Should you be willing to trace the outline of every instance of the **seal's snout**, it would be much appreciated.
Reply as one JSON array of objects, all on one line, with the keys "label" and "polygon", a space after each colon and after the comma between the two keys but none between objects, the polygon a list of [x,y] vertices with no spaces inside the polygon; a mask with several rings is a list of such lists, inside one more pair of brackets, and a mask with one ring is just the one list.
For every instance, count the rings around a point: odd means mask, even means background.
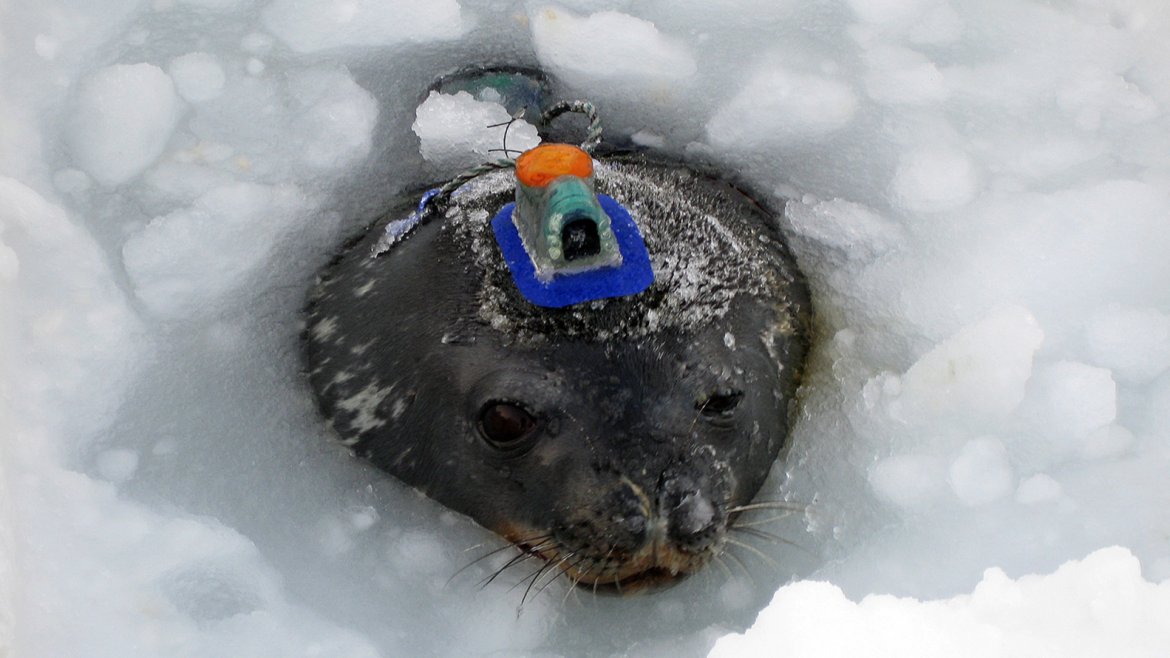
[{"label": "seal's snout", "polygon": [[[596,464],[588,489],[603,492],[587,503],[565,510],[568,514],[553,525],[558,555],[574,555],[572,563],[563,565],[575,582],[623,592],[670,584],[701,569],[722,550],[727,530],[726,502],[730,486],[725,470],[707,451],[687,450],[667,439],[655,441],[657,450],[626,454],[616,460]],[[549,559],[564,559],[550,554]]]}]

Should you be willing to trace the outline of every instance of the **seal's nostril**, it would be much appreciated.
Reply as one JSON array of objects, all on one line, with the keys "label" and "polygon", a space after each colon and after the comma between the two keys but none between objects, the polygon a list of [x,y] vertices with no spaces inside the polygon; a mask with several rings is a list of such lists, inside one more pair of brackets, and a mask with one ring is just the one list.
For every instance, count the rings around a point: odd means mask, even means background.
[{"label": "seal's nostril", "polygon": [[646,534],[647,528],[647,518],[640,513],[635,513],[630,515],[614,517],[615,524],[621,530],[635,537],[641,537]]},{"label": "seal's nostril", "polygon": [[682,546],[692,549],[702,549],[716,539],[716,507],[700,492],[696,491],[683,494],[674,507],[669,509],[670,531],[670,538]]},{"label": "seal's nostril", "polygon": [[714,507],[708,499],[697,491],[683,495],[679,502],[670,512],[670,524],[672,535],[681,538],[685,538],[701,534],[711,529],[716,515]]},{"label": "seal's nostril", "polygon": [[614,534],[614,539],[627,547],[639,546],[646,541],[649,530],[649,520],[650,510],[645,496],[639,488],[628,480],[610,492],[604,508],[613,511],[608,522]]}]

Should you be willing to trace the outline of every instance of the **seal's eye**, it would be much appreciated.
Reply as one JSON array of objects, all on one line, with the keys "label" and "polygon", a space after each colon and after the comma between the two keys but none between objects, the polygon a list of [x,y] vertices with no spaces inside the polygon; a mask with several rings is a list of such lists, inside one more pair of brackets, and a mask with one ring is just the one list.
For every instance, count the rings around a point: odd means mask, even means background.
[{"label": "seal's eye", "polygon": [[494,401],[486,404],[481,410],[478,424],[480,432],[490,445],[499,449],[512,449],[524,440],[532,436],[537,428],[537,420],[524,408],[514,403],[501,401]]},{"label": "seal's eye", "polygon": [[744,395],[743,391],[735,389],[721,388],[696,401],[696,407],[705,416],[709,418],[728,418],[741,401]]}]

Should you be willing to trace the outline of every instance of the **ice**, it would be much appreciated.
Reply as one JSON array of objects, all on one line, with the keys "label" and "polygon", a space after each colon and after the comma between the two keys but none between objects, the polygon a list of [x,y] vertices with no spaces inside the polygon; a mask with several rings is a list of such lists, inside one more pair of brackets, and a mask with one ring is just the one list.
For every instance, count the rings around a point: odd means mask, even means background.
[{"label": "ice", "polygon": [[910,49],[886,46],[875,46],[866,52],[867,73],[865,79],[865,87],[868,97],[881,104],[914,106],[934,104],[946,100],[950,93],[944,76],[937,66],[926,57]]},{"label": "ice", "polygon": [[[0,22],[0,533],[0,653],[19,656],[320,655],[703,655],[729,632],[718,651],[798,655],[1170,655],[1166,625],[1170,488],[1170,74],[1170,5],[1156,0],[957,2],[953,0],[547,2],[362,0],[58,0],[5,5]],[[555,94],[596,102],[608,137],[725,174],[779,217],[814,294],[818,343],[807,369],[791,452],[760,495],[804,508],[783,518],[747,517],[780,541],[742,536],[718,564],[671,590],[639,598],[600,597],[541,576],[522,605],[529,563],[482,584],[515,557],[487,532],[336,450],[315,412],[299,359],[300,308],[316,273],[340,245],[399,198],[498,153],[507,112],[485,97],[426,95],[434,79],[478,63],[540,66],[556,78]],[[509,148],[533,144],[529,125],[511,127]]]},{"label": "ice", "polygon": [[818,200],[810,195],[798,201],[790,201],[785,208],[785,218],[795,233],[825,246],[842,250],[852,259],[869,260],[886,251],[904,239],[901,227],[876,213],[873,209],[842,199]]},{"label": "ice", "polygon": [[242,4],[242,0],[171,0],[179,4],[202,9],[219,11],[238,7]]},{"label": "ice", "polygon": [[1044,473],[1038,473],[1026,479],[1019,484],[1015,494],[1015,501],[1026,505],[1036,505],[1054,502],[1059,500],[1062,494],[1062,488],[1056,480]]},{"label": "ice", "polygon": [[913,213],[927,214],[956,209],[970,202],[976,193],[978,186],[978,174],[970,158],[959,150],[931,147],[908,152],[900,161],[891,184],[891,193],[896,204]]},{"label": "ice", "polygon": [[875,494],[901,507],[913,507],[927,505],[936,500],[946,483],[946,464],[941,458],[928,455],[897,455],[882,459],[870,468],[868,476],[869,483]]},{"label": "ice", "polygon": [[573,83],[600,79],[650,85],[663,81],[684,79],[694,75],[697,68],[694,56],[676,40],[661,33],[654,23],[617,11],[602,11],[583,17],[561,8],[550,5],[531,14],[533,44],[542,63],[556,74]]},{"label": "ice", "polygon": [[728,635],[717,642],[710,656],[806,656],[820,658],[842,656],[947,656],[952,658],[999,656],[1045,656],[1074,658],[1109,655],[1159,657],[1170,644],[1170,631],[1160,620],[1170,614],[1170,583],[1153,583],[1142,578],[1137,558],[1122,548],[1109,548],[1094,552],[1083,560],[1067,562],[1052,574],[1011,579],[1000,569],[989,569],[970,595],[936,602],[871,594],[855,604],[831,583],[808,581],[785,586],[747,634]]},{"label": "ice", "polygon": [[138,455],[134,451],[122,449],[117,449],[104,452],[97,457],[96,464],[99,474],[108,481],[118,483],[127,481],[133,476],[138,464]]},{"label": "ice", "polygon": [[1004,444],[995,437],[988,436],[969,440],[949,466],[949,481],[956,496],[962,504],[970,507],[982,505],[992,502],[1004,496],[1012,489],[1014,482],[1013,473]]},{"label": "ice", "polygon": [[355,82],[347,69],[325,65],[305,67],[272,78],[246,76],[230,77],[221,96],[199,105],[189,125],[191,132],[200,140],[185,150],[175,153],[174,160],[208,165],[248,179],[278,183],[287,181],[289,176],[330,175],[359,163],[369,152],[379,111],[373,96]]},{"label": "ice", "polygon": [[356,47],[386,47],[411,42],[424,42],[440,39],[454,39],[464,32],[461,8],[457,0],[434,0],[427,2],[413,2],[406,0],[276,0],[263,9],[263,25],[295,51],[306,53]]},{"label": "ice", "polygon": [[207,53],[195,52],[183,55],[172,60],[168,68],[168,72],[174,83],[179,94],[188,102],[197,103],[213,99],[222,94],[225,81],[225,73],[215,56]]},{"label": "ice", "polygon": [[123,251],[126,269],[138,297],[151,311],[165,317],[177,317],[215,309],[225,296],[244,285],[272,254],[281,238],[308,208],[308,204],[302,192],[294,186],[269,186],[241,183],[215,189],[198,198],[192,207],[153,219],[126,242]]},{"label": "ice", "polygon": [[1115,420],[1117,413],[1116,385],[1109,370],[1071,361],[1060,361],[1040,368],[1030,386],[1033,392],[1030,407],[1024,413],[1032,416],[1031,420],[1038,426],[1038,430],[1059,439],[1079,439]]},{"label": "ice", "polygon": [[976,424],[1007,417],[1024,399],[1026,385],[1032,373],[1033,356],[1043,341],[1044,334],[1031,314],[1023,307],[1009,307],[962,329],[916,361],[901,378],[900,390],[890,402],[892,416],[913,423],[961,420],[965,423]]},{"label": "ice", "polygon": [[1095,310],[1086,321],[1084,329],[1084,339],[1087,345],[1088,358],[1092,363],[1109,369],[1116,378],[1127,383],[1142,384],[1154,379],[1170,367],[1170,316],[1153,308],[1133,308],[1112,304]]},{"label": "ice", "polygon": [[854,118],[858,103],[855,93],[848,84],[829,77],[791,70],[770,62],[748,79],[741,90],[716,112],[706,125],[706,137],[717,148],[749,150],[773,148],[821,139],[847,126]]},{"label": "ice", "polygon": [[476,99],[464,90],[452,95],[432,91],[418,107],[412,129],[419,139],[421,153],[426,160],[438,167],[451,170],[466,169],[490,160],[503,159],[504,132],[507,127],[507,148],[523,152],[541,143],[536,128],[524,120],[517,120],[509,127],[505,126],[511,119],[508,113],[499,103]]},{"label": "ice", "polygon": [[81,82],[70,132],[72,148],[79,166],[100,183],[110,186],[122,184],[136,177],[163,152],[182,111],[182,106],[171,80],[159,67],[148,63],[114,65],[94,72]]}]

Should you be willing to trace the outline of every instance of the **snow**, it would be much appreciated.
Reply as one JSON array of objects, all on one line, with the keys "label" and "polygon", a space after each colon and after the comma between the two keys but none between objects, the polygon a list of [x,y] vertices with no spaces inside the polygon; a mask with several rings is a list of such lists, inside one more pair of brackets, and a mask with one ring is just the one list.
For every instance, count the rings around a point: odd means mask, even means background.
[{"label": "snow", "polygon": [[306,53],[356,47],[387,47],[409,42],[427,42],[433,40],[458,38],[464,30],[461,8],[456,0],[433,0],[429,2],[414,2],[406,0],[276,0],[263,9],[263,25],[295,51]]},{"label": "snow", "polygon": [[505,125],[511,120],[509,113],[498,103],[474,98],[465,90],[450,95],[432,91],[416,110],[416,118],[411,127],[420,140],[420,152],[429,163],[451,170],[465,169],[492,160],[503,158],[505,128],[507,128],[507,148],[525,151],[541,143],[536,127],[523,120],[517,120],[509,127]]},{"label": "snow", "polygon": [[[161,0],[154,3],[77,1],[5,5],[0,26],[0,450],[0,654],[23,656],[571,654],[716,655],[1169,655],[1170,584],[1170,258],[1170,6],[1156,0],[958,2],[950,0],[680,2],[412,0]],[[339,451],[315,414],[299,361],[300,306],[316,272],[338,245],[400,194],[451,176],[500,145],[506,112],[486,98],[425,94],[435,78],[476,62],[538,65],[557,77],[559,94],[596,101],[608,135],[726,172],[771,208],[788,199],[781,220],[814,293],[819,342],[810,362],[791,451],[761,496],[807,506],[796,514],[750,517],[784,540],[731,549],[723,561],[670,591],[619,600],[552,585],[521,603],[530,567],[518,566],[480,587],[513,557],[488,533]],[[509,130],[510,148],[535,142],[529,125]]]},{"label": "snow", "polygon": [[[1010,579],[1001,569],[988,569],[971,594],[940,601],[925,601],[873,594],[855,603],[829,582],[805,581],[782,588],[748,633],[725,636],[717,642],[710,656],[778,656],[828,658],[840,656],[933,656],[995,658],[1017,656],[1073,658],[1112,655],[1160,657],[1170,641],[1170,631],[1162,621],[1170,614],[1170,583],[1154,584],[1142,578],[1138,561],[1128,551],[1117,547],[1096,551],[1082,560],[1067,563],[1051,574]],[[1057,608],[1064,614],[1051,614]]]}]

